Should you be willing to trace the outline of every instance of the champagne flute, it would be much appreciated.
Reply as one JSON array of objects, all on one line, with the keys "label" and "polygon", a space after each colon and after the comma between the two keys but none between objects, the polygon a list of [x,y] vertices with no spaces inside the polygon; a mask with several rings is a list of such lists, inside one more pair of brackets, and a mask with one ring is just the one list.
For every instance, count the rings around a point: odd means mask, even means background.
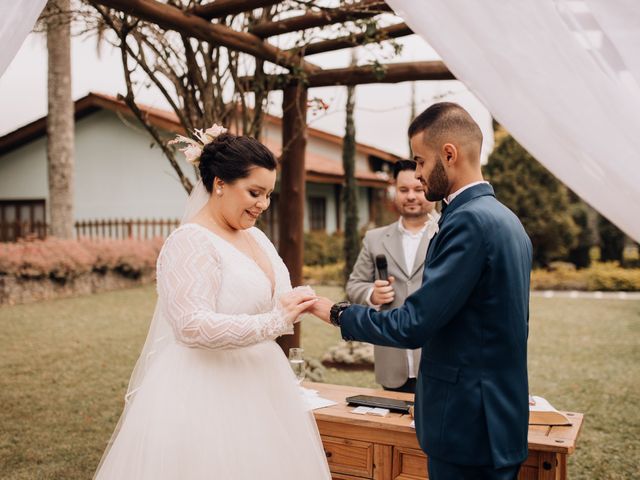
[{"label": "champagne flute", "polygon": [[299,348],[289,348],[289,362],[297,380],[297,384],[300,386],[305,377],[305,363],[303,355],[305,349]]}]

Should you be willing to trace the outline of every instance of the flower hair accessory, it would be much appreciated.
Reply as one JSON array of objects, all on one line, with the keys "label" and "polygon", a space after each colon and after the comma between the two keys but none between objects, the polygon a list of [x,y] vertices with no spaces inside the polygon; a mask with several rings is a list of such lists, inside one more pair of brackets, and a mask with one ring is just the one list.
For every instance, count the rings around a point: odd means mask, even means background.
[{"label": "flower hair accessory", "polygon": [[180,135],[178,135],[168,143],[170,145],[179,143],[187,145],[179,150],[185,154],[187,162],[197,167],[200,163],[200,159],[204,146],[211,142],[220,135],[227,132],[228,130],[222,126],[215,124],[203,131],[202,129],[194,129],[194,136],[198,139],[196,140]]}]

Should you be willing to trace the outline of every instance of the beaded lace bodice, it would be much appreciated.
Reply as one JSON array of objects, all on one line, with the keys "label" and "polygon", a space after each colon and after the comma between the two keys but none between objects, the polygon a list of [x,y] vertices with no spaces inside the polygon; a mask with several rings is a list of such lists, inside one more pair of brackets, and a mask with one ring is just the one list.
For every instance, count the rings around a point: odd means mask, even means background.
[{"label": "beaded lace bodice", "polygon": [[257,263],[228,242],[202,226],[191,223],[182,226],[172,233],[165,243],[157,261],[157,287],[163,316],[171,325],[177,342],[192,347],[219,349],[244,347],[292,332],[292,319],[285,315],[278,303],[279,296],[292,289],[288,271],[269,239],[258,228],[251,228],[249,232],[269,259],[276,279],[272,294],[272,282]]}]

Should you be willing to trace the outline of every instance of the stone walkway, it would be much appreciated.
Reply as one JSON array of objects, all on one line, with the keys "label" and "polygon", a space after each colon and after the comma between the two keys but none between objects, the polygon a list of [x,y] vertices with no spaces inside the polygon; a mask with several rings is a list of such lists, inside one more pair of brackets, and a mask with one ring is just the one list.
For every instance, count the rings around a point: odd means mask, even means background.
[{"label": "stone walkway", "polygon": [[530,295],[538,297],[551,298],[557,297],[560,298],[593,299],[608,299],[631,300],[640,300],[640,292],[626,292],[622,291],[618,292],[584,291],[548,291],[532,291]]}]

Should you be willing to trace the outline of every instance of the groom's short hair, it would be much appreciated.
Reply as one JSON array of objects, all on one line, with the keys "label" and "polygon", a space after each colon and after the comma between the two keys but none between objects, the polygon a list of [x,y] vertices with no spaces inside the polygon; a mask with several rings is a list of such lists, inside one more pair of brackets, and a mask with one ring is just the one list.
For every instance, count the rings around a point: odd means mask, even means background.
[{"label": "groom's short hair", "polygon": [[449,141],[462,142],[468,144],[476,144],[479,151],[481,147],[483,138],[482,133],[478,125],[467,111],[458,104],[450,102],[440,102],[432,105],[414,119],[409,126],[408,133],[409,139],[423,131],[429,132],[424,138],[430,143],[437,143]]}]

